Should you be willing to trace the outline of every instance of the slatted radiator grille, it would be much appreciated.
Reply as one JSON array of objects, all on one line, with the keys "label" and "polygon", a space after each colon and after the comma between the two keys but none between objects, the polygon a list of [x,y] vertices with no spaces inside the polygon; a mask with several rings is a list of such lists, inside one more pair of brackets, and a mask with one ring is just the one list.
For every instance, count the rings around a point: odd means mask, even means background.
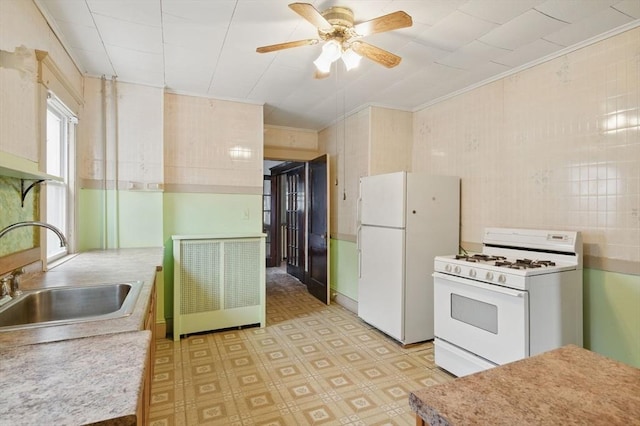
[{"label": "slatted radiator grille", "polygon": [[260,276],[263,272],[260,263],[255,261],[256,258],[260,259],[260,252],[262,241],[255,240],[253,241],[234,241],[226,242],[224,248],[224,305],[226,309],[257,305],[260,303],[260,288],[255,284],[260,281]]},{"label": "slatted radiator grille", "polygon": [[189,314],[221,310],[221,289],[220,282],[222,242],[210,240],[181,241],[181,258],[182,266],[180,270],[181,294],[180,314]]},{"label": "slatted radiator grille", "polygon": [[226,236],[218,238],[204,236],[200,238],[178,238],[174,235],[174,301],[173,336],[176,342],[184,334],[257,324],[264,328],[266,319],[265,300],[265,242],[264,233],[256,236]]}]

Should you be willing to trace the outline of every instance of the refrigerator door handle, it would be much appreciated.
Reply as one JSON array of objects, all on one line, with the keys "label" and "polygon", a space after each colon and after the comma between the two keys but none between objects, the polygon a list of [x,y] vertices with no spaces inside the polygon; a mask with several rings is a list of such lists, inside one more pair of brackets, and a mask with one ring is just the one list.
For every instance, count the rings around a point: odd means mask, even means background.
[{"label": "refrigerator door handle", "polygon": [[356,238],[357,236],[357,244],[358,264],[358,278],[362,277],[362,264],[361,243],[361,225],[359,225],[358,224]]}]

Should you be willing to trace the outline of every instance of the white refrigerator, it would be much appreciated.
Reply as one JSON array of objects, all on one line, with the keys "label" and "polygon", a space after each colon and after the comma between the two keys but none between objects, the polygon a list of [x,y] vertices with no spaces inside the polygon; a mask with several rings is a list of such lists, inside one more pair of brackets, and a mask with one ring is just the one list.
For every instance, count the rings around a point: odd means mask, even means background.
[{"label": "white refrigerator", "polygon": [[358,316],[371,325],[405,345],[434,338],[433,266],[435,256],[459,252],[460,181],[458,177],[429,175],[420,173],[398,172],[361,178],[360,183],[358,242],[359,277],[358,282]]}]

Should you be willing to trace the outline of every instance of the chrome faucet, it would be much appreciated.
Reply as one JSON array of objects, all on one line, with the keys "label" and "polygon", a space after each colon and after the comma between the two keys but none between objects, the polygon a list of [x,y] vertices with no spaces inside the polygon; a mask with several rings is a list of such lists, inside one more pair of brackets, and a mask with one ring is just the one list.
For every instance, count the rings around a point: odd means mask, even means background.
[{"label": "chrome faucet", "polygon": [[[65,247],[68,243],[66,238],[62,232],[56,227],[45,222],[33,221],[24,221],[15,223],[6,227],[0,231],[0,239],[7,233],[14,229],[27,226],[35,226],[47,228],[54,232],[60,240],[60,247]],[[20,289],[20,278],[23,273],[24,275],[24,269],[19,268],[10,275],[7,276],[2,279],[2,293],[5,293],[7,289],[11,292],[11,296],[16,297],[23,293]]]},{"label": "chrome faucet", "polygon": [[68,245],[67,240],[63,233],[56,227],[47,223],[43,222],[35,221],[26,221],[22,222],[18,222],[8,226],[1,230],[0,231],[0,238],[2,238],[5,234],[14,229],[27,226],[36,226],[43,227],[49,229],[55,233],[60,240],[60,247],[64,247]]}]

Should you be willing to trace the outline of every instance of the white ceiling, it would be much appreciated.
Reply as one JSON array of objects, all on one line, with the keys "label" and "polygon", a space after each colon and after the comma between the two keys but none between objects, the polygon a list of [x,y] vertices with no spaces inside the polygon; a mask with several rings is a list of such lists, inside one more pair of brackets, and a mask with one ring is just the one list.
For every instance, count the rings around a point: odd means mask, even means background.
[{"label": "white ceiling", "polygon": [[292,1],[278,0],[34,0],[83,73],[93,76],[116,76],[119,81],[163,87],[172,92],[264,104],[264,124],[320,130],[342,115],[365,105],[372,104],[412,111],[437,99],[551,56],[602,35],[640,25],[640,0],[336,0],[310,1],[320,12],[335,4],[352,8],[357,23],[399,10],[403,10],[413,17],[413,27],[368,36],[364,40],[403,57],[399,66],[389,69],[363,58],[359,68],[347,73],[341,63],[336,63],[329,78],[315,80],[312,61],[320,54],[321,44],[263,54],[254,52],[258,46],[317,37],[316,28],[286,6]]}]

